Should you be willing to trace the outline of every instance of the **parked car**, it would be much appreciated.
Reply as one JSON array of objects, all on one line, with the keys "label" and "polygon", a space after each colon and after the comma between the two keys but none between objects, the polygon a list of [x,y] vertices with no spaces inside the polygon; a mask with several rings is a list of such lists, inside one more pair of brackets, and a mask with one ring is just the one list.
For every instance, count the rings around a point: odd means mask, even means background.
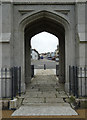
[{"label": "parked car", "polygon": [[48,60],[52,60],[52,57],[48,57]]},{"label": "parked car", "polygon": [[41,56],[40,59],[43,59],[43,56]]},{"label": "parked car", "polygon": [[55,57],[52,57],[52,60],[55,60]]},{"label": "parked car", "polygon": [[56,58],[56,62],[59,62],[59,58]]}]

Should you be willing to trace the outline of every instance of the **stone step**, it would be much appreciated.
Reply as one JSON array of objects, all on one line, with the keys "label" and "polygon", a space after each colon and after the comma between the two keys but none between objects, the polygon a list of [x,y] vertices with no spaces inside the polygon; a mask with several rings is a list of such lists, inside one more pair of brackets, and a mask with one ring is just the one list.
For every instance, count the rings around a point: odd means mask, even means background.
[{"label": "stone step", "polygon": [[44,98],[26,98],[23,100],[23,104],[26,103],[44,103],[45,102]]},{"label": "stone step", "polygon": [[58,94],[56,94],[56,97],[59,98],[59,97],[64,98],[68,98],[68,97],[65,93],[64,95]]},{"label": "stone step", "polygon": [[34,91],[26,91],[25,97],[30,97],[28,98],[33,97],[55,97],[53,98],[57,97],[56,98],[62,97],[63,98],[67,98],[68,97],[66,93],[65,95],[65,92],[61,91],[63,92],[53,91],[49,91],[49,89],[46,93],[46,91],[36,91],[32,90]]},{"label": "stone step", "polygon": [[37,91],[26,91],[25,95],[28,94],[43,94],[41,93],[46,94],[46,93],[49,94],[59,94],[59,92],[57,91],[47,91],[49,92],[43,91],[45,92]]},{"label": "stone step", "polygon": [[[34,116],[34,120],[35,118],[40,119],[41,119],[41,115],[42,116],[45,116],[46,119],[43,120],[46,120],[48,119],[51,120],[55,118],[49,118],[51,119],[48,118],[53,116],[54,117],[61,115],[64,116],[65,115],[69,116],[78,115],[69,105],[69,107],[63,106],[57,107],[59,106],[22,106],[11,115],[13,116]],[[40,116],[39,118],[36,117]],[[57,117],[56,120],[58,120]],[[31,117],[30,119],[32,119]]]},{"label": "stone step", "polygon": [[31,87],[26,90],[30,90],[43,89],[50,89],[54,90],[58,89],[52,86],[48,86],[50,87],[42,86],[44,87]]},{"label": "stone step", "polygon": [[56,97],[55,93],[52,93],[44,92],[40,94],[38,94],[38,97],[43,97],[50,98],[48,97],[52,98],[56,98]]},{"label": "stone step", "polygon": [[25,95],[25,98],[37,98],[38,96],[38,92],[35,93],[31,92],[29,93],[28,91]]},{"label": "stone step", "polygon": [[[29,88],[36,88],[41,87],[41,88],[43,87],[48,87],[46,88],[50,87],[55,88],[56,87],[57,88],[61,88],[59,86],[52,84],[33,84],[26,87]],[[44,85],[45,85],[46,86],[44,86]]]},{"label": "stone step", "polygon": [[30,89],[30,88],[25,91],[27,92],[38,92],[40,90],[36,89]]},{"label": "stone step", "polygon": [[71,105],[67,103],[24,103],[21,105],[26,106],[58,106],[58,107],[62,106],[66,106],[66,107]]},{"label": "stone step", "polygon": [[50,98],[54,98],[55,99],[56,98],[56,94],[52,94],[54,95],[50,94],[46,93],[48,94],[31,94],[24,96],[27,98],[45,98],[43,97]]},{"label": "stone step", "polygon": [[46,98],[46,103],[64,103],[64,100],[61,98]]},{"label": "stone step", "polygon": [[64,100],[61,98],[50,98],[42,97],[40,98],[26,98],[23,100],[23,104],[26,103],[64,103]]},{"label": "stone step", "polygon": [[44,94],[42,93],[40,94],[36,93],[38,94],[29,93],[24,96],[27,98],[45,98],[43,97],[50,98],[55,98],[53,99],[57,98],[61,98],[59,97],[64,98],[68,98],[68,96],[67,95],[55,94],[47,94],[49,93]]},{"label": "stone step", "polygon": [[43,89],[39,89],[39,91],[44,92],[52,91],[56,92],[56,90],[54,89],[49,89],[41,88]]}]

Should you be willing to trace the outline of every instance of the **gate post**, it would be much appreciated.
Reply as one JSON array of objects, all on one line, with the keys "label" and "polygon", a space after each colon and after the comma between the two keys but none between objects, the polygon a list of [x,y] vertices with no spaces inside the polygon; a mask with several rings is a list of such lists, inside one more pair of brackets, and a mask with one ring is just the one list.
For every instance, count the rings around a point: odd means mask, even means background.
[{"label": "gate post", "polygon": [[31,65],[31,77],[34,77],[34,65]]}]

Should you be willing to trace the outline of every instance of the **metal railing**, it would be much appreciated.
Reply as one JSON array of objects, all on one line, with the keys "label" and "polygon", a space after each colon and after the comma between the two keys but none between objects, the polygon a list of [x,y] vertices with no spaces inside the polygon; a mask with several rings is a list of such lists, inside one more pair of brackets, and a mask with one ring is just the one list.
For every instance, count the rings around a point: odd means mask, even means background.
[{"label": "metal railing", "polygon": [[87,97],[87,67],[83,67],[69,66],[69,90],[70,96],[72,94],[77,97]]},{"label": "metal railing", "polygon": [[0,94],[0,98],[9,98],[13,99],[14,96],[15,98],[16,94],[20,94],[18,95],[21,96],[21,67],[13,67],[11,68],[0,68],[0,87],[1,85]]},{"label": "metal railing", "polygon": [[34,65],[31,65],[31,78],[34,77]]}]

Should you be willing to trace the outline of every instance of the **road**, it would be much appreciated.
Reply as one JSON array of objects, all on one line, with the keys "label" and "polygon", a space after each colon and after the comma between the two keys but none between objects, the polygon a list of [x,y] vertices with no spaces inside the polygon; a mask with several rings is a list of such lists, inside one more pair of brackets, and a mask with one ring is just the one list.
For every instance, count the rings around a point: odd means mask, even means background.
[{"label": "road", "polygon": [[35,70],[36,69],[44,69],[44,63],[46,65],[46,69],[56,69],[56,64],[60,64],[59,63],[51,60],[43,59],[39,59],[41,60],[33,60],[32,59],[31,64],[34,65]]}]

